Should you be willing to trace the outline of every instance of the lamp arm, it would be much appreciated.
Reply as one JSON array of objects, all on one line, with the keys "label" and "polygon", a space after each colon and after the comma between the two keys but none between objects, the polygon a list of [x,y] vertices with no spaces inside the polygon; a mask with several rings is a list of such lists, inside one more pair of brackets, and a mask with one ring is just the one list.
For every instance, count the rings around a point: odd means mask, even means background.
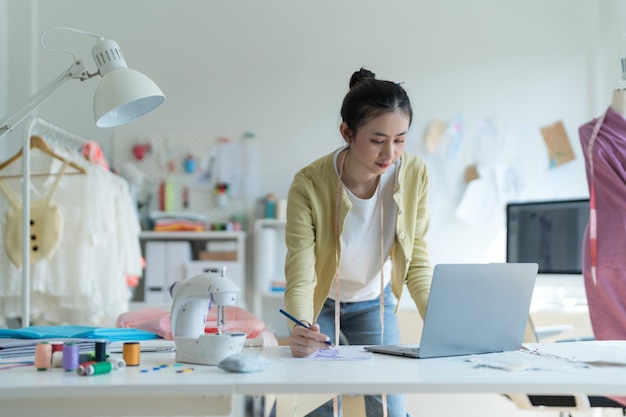
[{"label": "lamp arm", "polygon": [[95,76],[97,74],[89,74],[81,61],[77,59],[71,66],[55,79],[41,89],[31,97],[28,103],[17,112],[4,120],[0,121],[0,139],[9,132],[18,124],[22,121],[33,111],[38,107],[51,95],[67,81],[71,79],[79,79],[83,81]]}]

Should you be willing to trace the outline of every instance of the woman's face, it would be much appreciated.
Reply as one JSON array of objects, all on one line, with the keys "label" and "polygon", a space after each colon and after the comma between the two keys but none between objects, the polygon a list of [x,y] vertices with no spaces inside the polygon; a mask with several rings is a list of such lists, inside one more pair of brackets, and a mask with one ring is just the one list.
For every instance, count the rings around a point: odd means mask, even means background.
[{"label": "woman's face", "polygon": [[355,136],[343,122],[340,128],[343,136],[350,146],[349,161],[356,162],[361,168],[374,175],[379,175],[387,171],[390,166],[400,157],[405,148],[405,143],[409,126],[409,117],[400,108],[392,112],[385,113],[371,120],[359,128]]}]

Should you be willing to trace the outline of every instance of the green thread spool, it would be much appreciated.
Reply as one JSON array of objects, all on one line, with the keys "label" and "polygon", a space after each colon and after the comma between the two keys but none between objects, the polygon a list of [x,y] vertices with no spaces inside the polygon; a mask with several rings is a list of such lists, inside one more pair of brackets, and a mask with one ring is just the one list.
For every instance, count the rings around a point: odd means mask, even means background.
[{"label": "green thread spool", "polygon": [[100,362],[96,363],[90,364],[85,368],[85,375],[90,376],[101,374],[110,373],[113,367],[113,365],[109,362]]}]

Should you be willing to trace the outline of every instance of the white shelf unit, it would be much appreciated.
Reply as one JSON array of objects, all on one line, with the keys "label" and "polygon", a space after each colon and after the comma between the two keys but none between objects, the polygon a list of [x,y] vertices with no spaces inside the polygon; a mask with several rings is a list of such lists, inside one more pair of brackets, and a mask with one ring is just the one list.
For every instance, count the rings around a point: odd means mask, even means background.
[{"label": "white shelf unit", "polygon": [[[241,291],[236,305],[246,308],[245,278],[246,274],[245,255],[245,245],[246,233],[241,231],[168,232],[142,231],[139,236],[142,252],[146,260],[146,269],[143,277],[135,291],[134,301],[144,302],[150,304],[170,304],[169,288],[175,281],[193,276],[199,273],[211,271],[219,272],[225,267],[226,275],[234,281]],[[229,252],[237,252],[234,260],[200,260],[200,253],[218,245],[227,248]],[[180,250],[180,245],[172,246],[181,242],[184,246],[188,245],[190,251],[180,251],[188,253],[173,260],[169,249]],[[157,271],[156,282],[147,282],[147,278],[154,281],[154,275],[147,276],[151,269]],[[158,250],[152,251],[146,249],[151,245]],[[151,260],[149,252],[153,254]]]},{"label": "white shelf unit", "polygon": [[278,311],[284,306],[283,299],[284,291],[272,290],[274,281],[284,281],[284,264],[286,255],[285,234],[285,221],[277,219],[256,219],[254,225],[254,248],[253,293],[251,299],[254,314],[262,319],[268,328],[272,330],[279,339],[289,335],[289,330],[284,317]]}]

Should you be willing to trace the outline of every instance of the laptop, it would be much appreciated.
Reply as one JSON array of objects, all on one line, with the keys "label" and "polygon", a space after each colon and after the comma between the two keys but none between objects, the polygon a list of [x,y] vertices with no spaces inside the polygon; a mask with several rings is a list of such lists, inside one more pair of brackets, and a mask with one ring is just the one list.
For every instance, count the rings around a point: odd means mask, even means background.
[{"label": "laptop", "polygon": [[477,354],[516,350],[521,347],[529,315],[529,310],[539,265],[535,263],[496,263],[492,264],[437,264],[434,269],[429,299],[425,315],[420,344],[385,345],[365,346],[366,351],[418,358],[427,358]]}]

